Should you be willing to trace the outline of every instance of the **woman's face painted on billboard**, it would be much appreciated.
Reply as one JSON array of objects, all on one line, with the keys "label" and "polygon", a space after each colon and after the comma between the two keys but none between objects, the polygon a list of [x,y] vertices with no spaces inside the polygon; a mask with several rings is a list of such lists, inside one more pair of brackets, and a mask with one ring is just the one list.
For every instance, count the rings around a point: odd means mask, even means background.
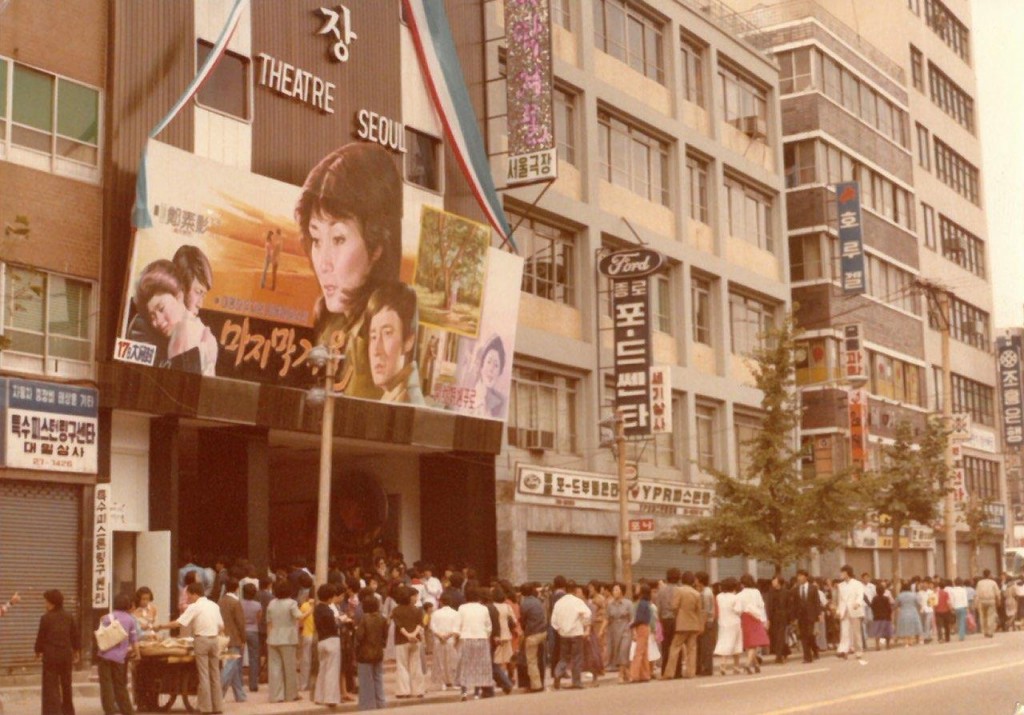
[{"label": "woman's face painted on billboard", "polygon": [[185,316],[187,310],[183,302],[181,294],[173,295],[169,293],[158,293],[150,298],[146,306],[146,313],[153,328],[166,337],[170,336],[174,328]]},{"label": "woman's face painted on billboard", "polygon": [[319,282],[327,310],[333,313],[347,313],[367,278],[374,264],[380,257],[380,248],[376,249],[372,255],[368,252],[359,222],[350,218],[336,218],[317,213],[309,219],[309,232],[311,243],[311,260]]},{"label": "woman's face painted on billboard", "polygon": [[190,288],[185,295],[184,300],[187,309],[194,315],[198,315],[200,309],[202,309],[208,290],[198,279],[192,279]]},{"label": "woman's face painted on billboard", "polygon": [[486,388],[493,388],[499,375],[501,374],[501,357],[496,349],[490,349],[485,354],[481,364],[480,378]]}]

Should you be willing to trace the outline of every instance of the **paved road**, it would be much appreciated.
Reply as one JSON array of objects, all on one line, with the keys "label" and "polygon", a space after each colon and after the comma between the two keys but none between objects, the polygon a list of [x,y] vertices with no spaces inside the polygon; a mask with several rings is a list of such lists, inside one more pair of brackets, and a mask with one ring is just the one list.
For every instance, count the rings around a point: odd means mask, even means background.
[{"label": "paved road", "polygon": [[867,666],[826,655],[812,664],[793,663],[763,666],[761,675],[702,678],[694,682],[671,681],[623,686],[607,682],[579,691],[562,691],[531,695],[518,695],[454,705],[433,704],[415,708],[415,715],[459,712],[465,715],[518,715],[522,713],[640,713],[650,715],[710,712],[749,715],[785,715],[800,713],[839,715],[864,715],[868,713],[895,713],[941,715],[1013,715],[1016,701],[1024,702],[1024,631],[987,638],[975,635],[960,643],[922,645],[866,654]]},{"label": "paved road", "polygon": [[[619,686],[611,678],[581,691],[562,690],[530,695],[499,696],[493,699],[458,703],[451,693],[433,693],[418,704],[392,700],[389,705],[410,705],[400,709],[410,715],[523,715],[568,715],[576,711],[595,715],[651,715],[711,712],[726,715],[782,715],[799,714],[858,715],[899,713],[907,715],[1013,715],[1016,701],[1024,702],[1024,632],[997,634],[993,640],[974,635],[962,643],[937,644],[866,653],[867,666],[826,655],[811,665],[792,661],[784,666],[764,665],[761,675],[745,675]],[[224,703],[227,715],[321,715],[330,711],[307,702],[267,705],[263,691],[246,704]],[[36,697],[30,701],[8,702],[3,715],[28,715],[39,712]],[[102,715],[97,696],[76,698],[78,715]],[[350,704],[333,712],[354,711]]]}]

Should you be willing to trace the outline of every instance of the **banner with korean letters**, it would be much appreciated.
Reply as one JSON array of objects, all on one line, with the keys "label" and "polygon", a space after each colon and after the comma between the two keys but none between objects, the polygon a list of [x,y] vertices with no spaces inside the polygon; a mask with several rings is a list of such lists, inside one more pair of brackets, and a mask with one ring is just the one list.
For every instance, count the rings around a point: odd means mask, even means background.
[{"label": "banner with korean letters", "polygon": [[842,182],[835,185],[837,206],[838,228],[841,259],[841,281],[844,294],[860,294],[865,292],[867,286],[862,234],[860,191],[858,182]]},{"label": "banner with korean letters", "polygon": [[0,465],[15,468],[85,474],[96,474],[98,467],[98,394],[96,389],[46,382],[9,378],[0,380],[0,412],[3,416],[3,432],[0,436]]},{"label": "banner with korean letters", "polygon": [[1019,448],[1024,442],[1024,423],[1022,413],[1021,384],[1021,336],[1002,336],[997,339],[997,361],[1001,402],[1001,411],[1004,442],[1008,447]]}]

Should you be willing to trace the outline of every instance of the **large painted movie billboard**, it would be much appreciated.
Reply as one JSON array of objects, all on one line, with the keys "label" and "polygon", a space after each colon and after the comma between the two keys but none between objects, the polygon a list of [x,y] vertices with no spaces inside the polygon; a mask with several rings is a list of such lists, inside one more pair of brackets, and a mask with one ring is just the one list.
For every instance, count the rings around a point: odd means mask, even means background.
[{"label": "large painted movie billboard", "polygon": [[391,154],[375,143],[355,142],[342,146],[311,167],[302,188],[229,166],[150,140],[136,199],[136,229],[114,358],[122,361],[213,376],[304,387],[312,383],[306,360],[313,346],[323,344],[344,357],[334,390],[354,398],[411,404],[502,420],[506,416],[523,259],[492,247],[489,227],[431,206],[416,207],[420,214],[403,236],[403,185]]}]

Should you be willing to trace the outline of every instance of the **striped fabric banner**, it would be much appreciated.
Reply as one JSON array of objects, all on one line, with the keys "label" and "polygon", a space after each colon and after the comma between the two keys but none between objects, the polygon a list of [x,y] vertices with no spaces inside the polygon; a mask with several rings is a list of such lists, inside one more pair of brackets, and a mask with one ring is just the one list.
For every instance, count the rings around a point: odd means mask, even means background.
[{"label": "striped fabric banner", "polygon": [[402,0],[426,83],[458,163],[478,202],[485,212],[489,222],[517,253],[518,251],[494,184],[488,158],[468,93],[442,0]]},{"label": "striped fabric banner", "polygon": [[168,113],[153,129],[150,134],[150,138],[156,138],[195,95],[212,72],[223,55],[230,40],[237,27],[248,0],[236,0],[221,32],[203,65],[184,93]]},{"label": "striped fabric banner", "polygon": [[[222,57],[237,27],[249,0],[235,0],[224,26],[210,52],[196,76],[179,99],[165,116],[150,132],[149,137],[154,140],[170,123],[196,94],[211,74]],[[136,185],[135,202],[132,213],[132,224],[134,228],[147,228],[153,226],[147,202],[146,173],[146,154],[144,149],[139,165]]]}]

